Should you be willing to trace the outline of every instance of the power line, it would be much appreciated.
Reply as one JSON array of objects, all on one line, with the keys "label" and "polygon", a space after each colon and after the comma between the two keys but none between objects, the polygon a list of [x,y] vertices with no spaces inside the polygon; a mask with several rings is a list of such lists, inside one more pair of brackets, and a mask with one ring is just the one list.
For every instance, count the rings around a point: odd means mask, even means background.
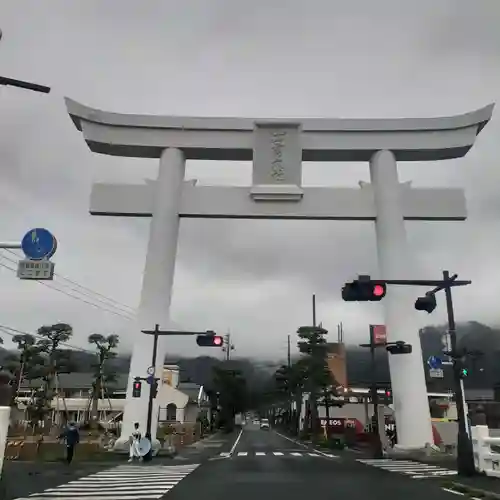
[{"label": "power line", "polygon": [[[124,313],[128,314],[132,313],[135,314],[135,309],[127,305],[109,297],[79,283],[67,277],[61,275],[57,273],[54,273],[55,276],[76,286],[84,291],[79,290],[69,287],[72,290],[83,295],[88,295],[88,293],[101,297],[107,301],[108,301],[112,304],[107,304],[100,299],[95,299],[92,297],[95,300],[100,301],[117,309],[125,308]],[[9,261],[17,264],[17,260],[15,260],[5,255],[0,255],[4,258]],[[14,251],[7,249],[2,249],[5,251],[19,258],[18,254]]]},{"label": "power line", "polygon": [[[34,280],[35,281],[46,287],[62,293],[67,296],[75,299],[85,303],[106,312],[119,316],[128,320],[134,320],[134,318],[123,314],[124,311],[118,312],[103,307],[99,305],[84,299],[78,296],[71,294],[66,291],[56,287],[52,284],[50,284],[42,280],[38,280]],[[5,264],[0,262],[0,266],[5,268],[17,274],[17,269],[10,267]]]}]

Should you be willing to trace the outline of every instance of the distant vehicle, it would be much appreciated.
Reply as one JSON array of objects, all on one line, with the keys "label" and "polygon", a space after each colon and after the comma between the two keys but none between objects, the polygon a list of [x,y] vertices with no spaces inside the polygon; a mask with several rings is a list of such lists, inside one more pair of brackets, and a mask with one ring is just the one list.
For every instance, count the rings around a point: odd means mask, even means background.
[{"label": "distant vehicle", "polygon": [[260,421],[258,419],[254,419],[253,423],[256,425],[259,425],[260,423]]},{"label": "distant vehicle", "polygon": [[234,422],[236,426],[240,426],[244,425],[244,418],[242,414],[240,413],[235,415]]},{"label": "distant vehicle", "polygon": [[260,429],[263,430],[269,430],[270,428],[269,420],[267,419],[262,419],[260,422]]}]

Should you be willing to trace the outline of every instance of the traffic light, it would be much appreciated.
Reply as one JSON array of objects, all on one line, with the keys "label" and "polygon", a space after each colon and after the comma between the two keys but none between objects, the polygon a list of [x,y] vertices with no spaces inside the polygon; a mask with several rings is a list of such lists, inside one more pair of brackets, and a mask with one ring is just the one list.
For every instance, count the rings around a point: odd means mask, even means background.
[{"label": "traffic light", "polygon": [[412,353],[412,345],[408,344],[403,341],[398,341],[393,344],[387,346],[386,349],[390,354],[394,355],[403,354],[407,354]]},{"label": "traffic light", "polygon": [[344,301],[380,301],[386,294],[386,284],[375,283],[370,280],[356,280],[350,283],[346,283],[342,289],[342,297]]},{"label": "traffic light", "polygon": [[466,367],[466,362],[464,357],[460,358],[455,359],[455,367],[454,367],[458,372],[459,378],[463,379],[467,377],[469,373],[469,370],[467,366]]},{"label": "traffic light", "polygon": [[142,383],[142,381],[136,378],[134,381],[133,386],[132,397],[137,398],[141,397]]},{"label": "traffic light", "polygon": [[383,403],[386,404],[390,404],[392,401],[392,392],[389,388],[385,388],[381,398]]},{"label": "traffic light", "polygon": [[220,336],[209,334],[205,334],[207,335],[198,335],[196,339],[197,345],[201,347],[223,347],[224,342],[222,336]]},{"label": "traffic light", "polygon": [[425,296],[417,298],[415,305],[415,309],[421,311],[425,311],[430,314],[434,311],[437,305],[435,295],[432,293],[427,293]]}]

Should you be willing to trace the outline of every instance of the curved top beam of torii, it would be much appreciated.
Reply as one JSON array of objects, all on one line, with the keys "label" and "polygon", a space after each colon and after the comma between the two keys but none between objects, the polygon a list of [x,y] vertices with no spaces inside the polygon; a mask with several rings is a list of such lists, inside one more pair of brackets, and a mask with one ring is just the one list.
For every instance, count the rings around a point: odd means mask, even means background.
[{"label": "curved top beam of torii", "polygon": [[87,107],[66,97],[67,110],[77,129],[81,131],[90,149],[96,153],[128,157],[159,158],[165,148],[173,147],[182,149],[187,159],[243,161],[252,161],[256,126],[270,127],[294,126],[299,128],[303,161],[368,161],[376,151],[383,149],[391,150],[399,161],[430,161],[463,157],[473,145],[476,137],[491,118],[494,104],[465,114],[448,117],[422,118],[360,119],[295,118],[267,119],[160,116],[112,113]]}]

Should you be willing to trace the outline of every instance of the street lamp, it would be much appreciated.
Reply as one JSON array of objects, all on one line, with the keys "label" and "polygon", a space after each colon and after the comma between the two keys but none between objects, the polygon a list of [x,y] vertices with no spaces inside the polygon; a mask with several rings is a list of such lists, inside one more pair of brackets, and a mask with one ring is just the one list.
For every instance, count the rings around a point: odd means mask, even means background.
[{"label": "street lamp", "polygon": [[[50,93],[51,89],[49,87],[38,84],[6,77],[0,76],[0,85],[11,86],[24,89],[42,93]],[[3,34],[0,28],[0,41]]]}]

